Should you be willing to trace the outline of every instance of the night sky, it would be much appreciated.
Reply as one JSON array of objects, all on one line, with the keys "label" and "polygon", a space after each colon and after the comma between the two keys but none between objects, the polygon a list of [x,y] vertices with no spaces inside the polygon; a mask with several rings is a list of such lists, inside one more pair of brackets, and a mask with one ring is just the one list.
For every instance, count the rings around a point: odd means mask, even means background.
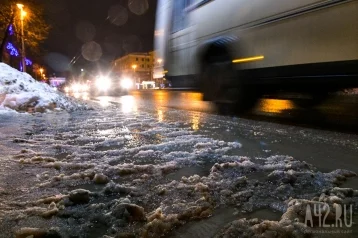
[{"label": "night sky", "polygon": [[145,52],[153,50],[153,42],[155,15],[157,0],[63,0],[44,0],[47,19],[52,27],[48,38],[43,46],[46,51],[44,62],[49,66],[49,71],[52,71],[59,75],[64,71],[69,60],[77,59],[75,63],[71,65],[71,71],[77,71],[81,68],[88,70],[94,70],[103,69],[109,66],[109,62],[116,58],[132,52]]}]

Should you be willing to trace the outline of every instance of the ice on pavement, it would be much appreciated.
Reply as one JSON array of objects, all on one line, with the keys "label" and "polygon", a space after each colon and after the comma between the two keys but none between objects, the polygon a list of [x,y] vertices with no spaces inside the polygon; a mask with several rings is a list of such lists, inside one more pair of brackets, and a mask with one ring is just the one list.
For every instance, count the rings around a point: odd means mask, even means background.
[{"label": "ice on pavement", "polygon": [[7,112],[12,110],[26,112],[32,109],[35,111],[42,112],[49,110],[59,109],[72,110],[83,107],[85,106],[68,97],[61,93],[56,91],[47,84],[34,80],[29,74],[21,72],[4,63],[0,63],[0,113]]},{"label": "ice on pavement", "polygon": [[[215,234],[205,234],[220,237],[304,237],[305,232],[316,228],[304,227],[303,209],[308,205],[325,202],[333,207],[335,203],[344,204],[352,204],[357,211],[358,190],[339,188],[345,180],[356,176],[355,172],[339,169],[329,172],[321,172],[312,165],[287,155],[275,155],[264,157],[238,156],[239,152],[244,148],[245,144],[232,140],[228,141],[211,137],[206,133],[196,131],[182,123],[172,122],[162,123],[155,120],[151,114],[144,112],[137,112],[130,116],[111,110],[78,111],[70,114],[64,112],[54,112],[27,119],[29,134],[16,134],[14,138],[8,139],[8,146],[19,146],[11,159],[16,173],[29,179],[23,185],[9,192],[8,196],[14,199],[1,199],[0,205],[0,229],[7,235],[16,233],[17,237],[37,236],[62,237],[154,237],[169,236],[173,230],[183,227],[188,223],[213,217],[219,209],[227,209],[232,219]],[[243,214],[250,214],[265,208],[283,216],[278,221],[242,218]],[[206,171],[179,177],[172,176],[192,168]],[[15,182],[10,177],[2,179],[7,185]]]}]

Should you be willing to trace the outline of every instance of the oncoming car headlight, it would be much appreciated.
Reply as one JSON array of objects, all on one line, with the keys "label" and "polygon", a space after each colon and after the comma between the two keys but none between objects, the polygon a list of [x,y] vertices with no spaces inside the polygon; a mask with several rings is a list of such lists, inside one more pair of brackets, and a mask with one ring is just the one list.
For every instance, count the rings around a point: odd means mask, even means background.
[{"label": "oncoming car headlight", "polygon": [[125,89],[129,89],[132,88],[133,84],[132,80],[128,78],[123,78],[125,79],[122,79],[120,83],[121,87]]},{"label": "oncoming car headlight", "polygon": [[85,92],[89,91],[89,86],[87,84],[83,84],[82,87],[82,91]]},{"label": "oncoming car headlight", "polygon": [[96,81],[96,85],[97,89],[103,91],[107,91],[111,86],[111,82],[110,78],[106,77],[98,77]]},{"label": "oncoming car headlight", "polygon": [[71,90],[74,92],[79,92],[81,89],[81,85],[77,83],[76,83],[71,86]]}]

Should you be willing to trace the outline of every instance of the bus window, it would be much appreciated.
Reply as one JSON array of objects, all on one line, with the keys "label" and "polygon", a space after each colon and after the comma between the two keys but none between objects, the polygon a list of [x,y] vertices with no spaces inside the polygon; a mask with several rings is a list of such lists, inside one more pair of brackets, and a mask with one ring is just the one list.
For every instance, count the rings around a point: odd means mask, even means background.
[{"label": "bus window", "polygon": [[172,33],[174,33],[184,29],[188,26],[188,23],[186,17],[186,11],[184,10],[198,0],[175,0],[174,3],[173,13],[172,22]]}]

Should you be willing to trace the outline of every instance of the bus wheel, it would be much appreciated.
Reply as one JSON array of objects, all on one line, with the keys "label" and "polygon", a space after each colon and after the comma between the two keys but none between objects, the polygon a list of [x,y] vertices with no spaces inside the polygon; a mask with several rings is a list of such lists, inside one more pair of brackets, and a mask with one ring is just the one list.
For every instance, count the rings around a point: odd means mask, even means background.
[{"label": "bus wheel", "polygon": [[318,92],[314,93],[310,93],[307,98],[298,99],[294,100],[294,104],[299,107],[304,108],[312,108],[318,106],[324,102],[329,96],[329,93],[327,92]]},{"label": "bus wheel", "polygon": [[234,72],[231,63],[212,63],[205,65],[201,77],[201,88],[204,95],[204,100],[214,102],[219,113],[224,114],[243,113],[248,111],[254,106],[256,102],[258,97],[250,87],[243,85],[237,75],[235,71]]},{"label": "bus wheel", "polygon": [[213,101],[215,104],[219,113],[222,114],[243,113],[248,111],[256,104],[257,98],[253,92],[249,87],[242,84],[235,71],[232,67],[231,62],[218,62],[206,64],[203,70],[201,77],[201,88],[204,95],[204,100],[209,101]]},{"label": "bus wheel", "polygon": [[224,66],[221,66],[217,63],[212,63],[204,65],[201,75],[200,80],[200,87],[201,91],[203,94],[203,100],[206,101],[213,101],[217,100],[220,96],[220,92],[222,87],[223,87],[223,83],[222,81],[224,72],[226,73],[223,67]]}]

